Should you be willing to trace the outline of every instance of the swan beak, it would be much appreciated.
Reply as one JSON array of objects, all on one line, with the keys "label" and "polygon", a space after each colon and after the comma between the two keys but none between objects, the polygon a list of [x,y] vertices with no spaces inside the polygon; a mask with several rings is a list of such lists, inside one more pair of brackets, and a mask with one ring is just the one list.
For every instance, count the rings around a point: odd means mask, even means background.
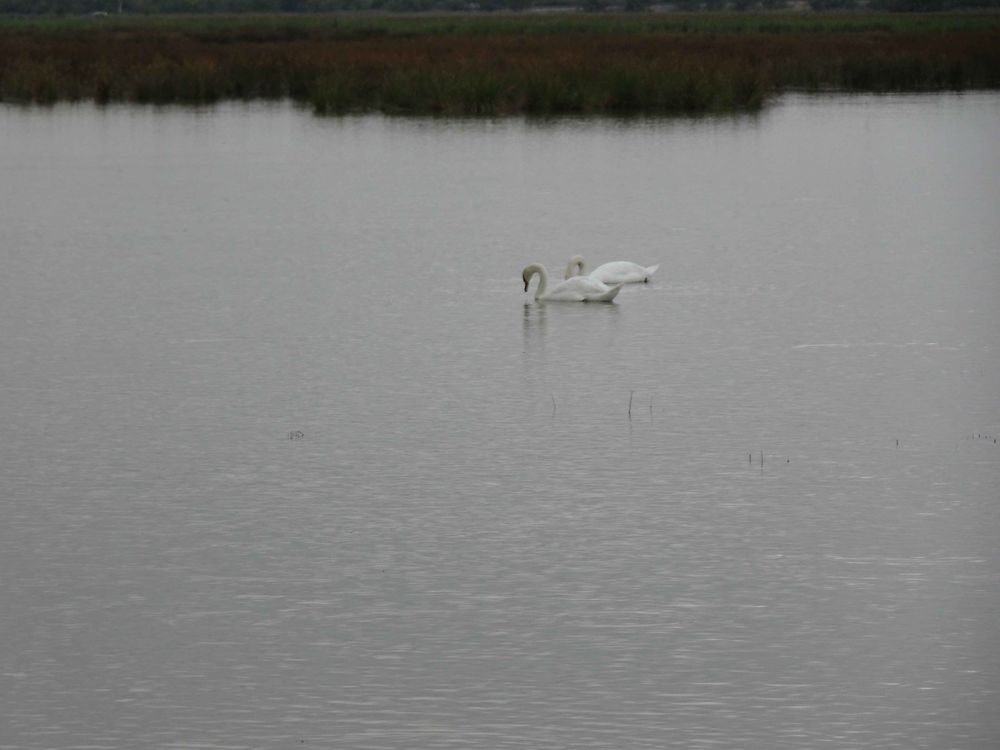
[{"label": "swan beak", "polygon": [[529,278],[525,276],[522,277],[522,278],[524,282],[524,291],[526,292],[528,291],[529,283]]}]

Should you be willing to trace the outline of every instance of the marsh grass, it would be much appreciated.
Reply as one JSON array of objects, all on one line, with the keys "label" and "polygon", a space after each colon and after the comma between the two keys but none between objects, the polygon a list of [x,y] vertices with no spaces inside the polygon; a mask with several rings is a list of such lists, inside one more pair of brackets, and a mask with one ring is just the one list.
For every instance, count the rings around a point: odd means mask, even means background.
[{"label": "marsh grass", "polygon": [[653,13],[465,14],[379,14],[364,13],[318,14],[108,16],[98,19],[83,17],[0,17],[0,29],[32,29],[54,34],[70,34],[95,30],[174,32],[201,38],[206,41],[258,41],[340,37],[365,38],[379,36],[597,33],[754,33],[778,34],[793,33],[926,32],[976,31],[1000,28],[1000,14],[993,12],[907,13],[841,12],[769,12]]},{"label": "marsh grass", "polygon": [[968,16],[905,19],[892,25],[879,16],[812,17],[808,24],[792,16],[649,16],[641,18],[576,16],[536,20],[528,16],[421,18],[336,17],[184,18],[123,19],[108,23],[66,22],[7,22],[0,24],[0,100],[42,104],[62,100],[204,103],[225,99],[294,99],[324,114],[371,111],[404,114],[502,115],[516,113],[694,113],[750,110],[760,107],[770,95],[785,90],[910,91],[1000,87],[1000,23],[968,24]]}]

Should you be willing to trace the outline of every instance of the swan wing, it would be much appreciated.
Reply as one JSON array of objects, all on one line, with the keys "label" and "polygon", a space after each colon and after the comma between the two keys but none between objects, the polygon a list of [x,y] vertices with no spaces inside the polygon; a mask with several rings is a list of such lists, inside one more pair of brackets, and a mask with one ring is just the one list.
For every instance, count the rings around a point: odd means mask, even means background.
[{"label": "swan wing", "polygon": [[616,261],[603,264],[594,270],[589,277],[607,284],[636,283],[647,281],[650,275],[658,269],[658,264],[647,268],[632,262],[624,261]]},{"label": "swan wing", "polygon": [[555,285],[552,289],[547,291],[540,299],[555,301],[583,301],[585,298],[585,293],[586,287],[577,282],[579,277],[573,277],[573,278],[563,281]]},{"label": "swan wing", "polygon": [[597,295],[588,297],[586,301],[601,302],[611,302],[617,295],[620,291],[623,285],[622,284],[618,284],[607,288],[607,291]]},{"label": "swan wing", "polygon": [[612,301],[618,290],[588,277],[576,276],[559,283],[550,291],[543,295],[543,299],[554,301]]}]

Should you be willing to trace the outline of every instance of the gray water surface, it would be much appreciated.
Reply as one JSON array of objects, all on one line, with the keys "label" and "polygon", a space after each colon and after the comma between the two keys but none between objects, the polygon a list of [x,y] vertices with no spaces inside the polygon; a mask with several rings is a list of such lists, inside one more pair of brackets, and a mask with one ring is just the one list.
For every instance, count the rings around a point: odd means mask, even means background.
[{"label": "gray water surface", "polygon": [[[0,749],[289,748],[803,748],[994,749],[1000,742],[1000,437],[1000,95],[787,98],[755,118],[683,121],[414,121],[371,117],[320,119],[287,106],[222,106],[204,111],[115,107],[0,108]],[[595,264],[622,259],[662,266],[651,284],[627,287],[612,305],[536,304],[521,286],[521,267],[539,261],[557,278],[576,252]]]}]

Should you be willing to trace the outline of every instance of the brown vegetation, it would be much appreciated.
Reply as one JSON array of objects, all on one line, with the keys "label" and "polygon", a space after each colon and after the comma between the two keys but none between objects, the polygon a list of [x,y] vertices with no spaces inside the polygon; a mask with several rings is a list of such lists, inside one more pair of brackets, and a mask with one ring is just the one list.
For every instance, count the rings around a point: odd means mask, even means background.
[{"label": "brown vegetation", "polygon": [[1000,87],[1000,31],[896,32],[885,31],[760,33],[594,32],[572,30],[553,33],[381,33],[320,29],[307,33],[246,28],[238,33],[200,33],[195,29],[135,25],[54,32],[25,26],[0,29],[0,100],[39,103],[67,100],[204,103],[224,99],[289,98],[312,105],[318,112],[379,111],[394,113],[497,114],[520,113],[706,112],[757,108],[770,94],[788,89],[872,91],[908,91]]}]

